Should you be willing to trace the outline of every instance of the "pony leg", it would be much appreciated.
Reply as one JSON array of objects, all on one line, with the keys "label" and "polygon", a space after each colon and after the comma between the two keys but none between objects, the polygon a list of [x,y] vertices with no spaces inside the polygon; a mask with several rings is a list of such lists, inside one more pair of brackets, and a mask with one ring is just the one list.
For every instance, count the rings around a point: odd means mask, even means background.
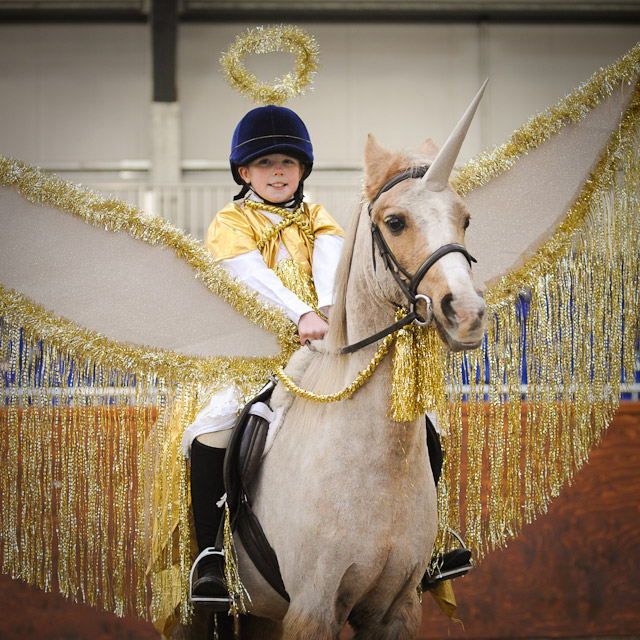
[{"label": "pony leg", "polygon": [[290,610],[285,617],[283,621],[283,629],[282,640],[338,640],[340,631],[335,621],[328,622],[323,620],[317,615],[312,615],[293,612]]},{"label": "pony leg", "polygon": [[381,618],[370,615],[360,616],[354,615],[348,620],[355,631],[354,640],[415,640],[419,631],[422,615],[422,609],[416,594],[401,601],[396,601],[390,610]]},{"label": "pony leg", "polygon": [[239,636],[240,640],[280,640],[282,636],[282,622],[254,616],[250,615],[243,615],[240,619],[240,632]]}]

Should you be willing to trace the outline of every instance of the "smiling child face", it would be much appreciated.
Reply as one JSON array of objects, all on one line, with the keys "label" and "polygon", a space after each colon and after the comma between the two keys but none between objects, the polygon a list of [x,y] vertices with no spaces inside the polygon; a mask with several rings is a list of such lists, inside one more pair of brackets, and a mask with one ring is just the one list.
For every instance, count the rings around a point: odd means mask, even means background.
[{"label": "smiling child face", "polygon": [[247,165],[238,167],[238,172],[241,178],[260,196],[264,199],[276,203],[284,203],[292,198],[297,189],[304,170],[303,166],[296,158],[283,154],[275,153],[259,157]]}]

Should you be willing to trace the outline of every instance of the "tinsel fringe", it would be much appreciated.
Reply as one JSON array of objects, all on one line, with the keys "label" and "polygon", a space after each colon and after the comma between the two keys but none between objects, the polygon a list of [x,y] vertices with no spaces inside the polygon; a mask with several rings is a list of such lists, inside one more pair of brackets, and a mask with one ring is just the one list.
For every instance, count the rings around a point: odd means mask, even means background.
[{"label": "tinsel fringe", "polygon": [[[179,449],[182,432],[192,418],[205,384],[240,378],[248,389],[263,382],[277,363],[273,360],[198,359],[118,345],[46,313],[18,294],[1,289],[0,294],[0,351],[3,404],[0,409],[1,572],[103,609],[156,621],[163,632],[177,607],[183,620],[190,616],[187,592],[191,560],[186,469]],[[574,475],[602,434],[617,407],[621,383],[632,375],[639,328],[639,149],[640,100],[637,89],[629,110],[599,164],[558,232],[521,270],[506,277],[486,293],[490,317],[486,345],[473,353],[455,354],[419,345],[431,336],[406,333],[397,347],[424,370],[412,383],[413,409],[406,396],[397,413],[435,408],[446,431],[443,435],[446,462],[438,493],[441,530],[466,530],[466,542],[478,555],[504,543],[537,515]],[[99,226],[171,248],[192,265],[203,282],[250,318],[283,337],[280,364],[296,349],[296,336],[283,314],[271,310],[217,270],[202,247],[161,220],[145,217],[132,207],[53,178],[13,160],[0,157],[0,179],[33,201],[49,203]],[[617,83],[635,80],[640,63],[639,46],[555,107],[527,123],[506,145],[476,159],[463,169],[458,187],[462,194],[507,169],[519,157],[608,96]],[[443,380],[441,392],[425,387],[427,376]],[[523,372],[528,384],[524,398],[520,389]],[[437,545],[444,549],[449,544],[442,532]],[[463,406],[468,427],[463,433]]]},{"label": "tinsel fringe", "polygon": [[236,550],[230,522],[230,514],[228,505],[225,502],[224,529],[225,580],[229,594],[230,602],[230,614],[236,616],[247,613],[248,609],[247,606],[251,601],[250,596],[246,590],[241,580],[238,565],[237,554]]},{"label": "tinsel fringe", "polygon": [[[510,273],[485,293],[490,319],[484,348],[457,355],[440,349],[446,372],[447,402],[437,405],[441,424],[447,429],[443,439],[446,461],[438,489],[440,530],[437,547],[448,548],[447,529],[466,531],[466,542],[478,558],[491,549],[502,546],[541,513],[588,459],[590,449],[599,442],[619,404],[621,385],[633,379],[639,332],[640,242],[640,89],[636,84],[629,107],[592,175],[556,233],[521,269]],[[590,108],[607,97],[618,83],[636,81],[640,55],[640,44],[613,65],[603,70],[552,109],[532,119],[503,146],[467,164],[457,185],[462,194],[508,169],[516,158],[545,141],[566,123],[579,121]],[[467,410],[467,431],[463,432],[463,404]],[[522,379],[528,380],[523,393]]]},{"label": "tinsel fringe", "polygon": [[395,341],[391,387],[391,416],[394,420],[403,422],[413,420],[420,415],[434,411],[446,402],[446,386],[439,338],[435,329],[431,327],[421,328],[415,325],[409,325],[398,332]]}]

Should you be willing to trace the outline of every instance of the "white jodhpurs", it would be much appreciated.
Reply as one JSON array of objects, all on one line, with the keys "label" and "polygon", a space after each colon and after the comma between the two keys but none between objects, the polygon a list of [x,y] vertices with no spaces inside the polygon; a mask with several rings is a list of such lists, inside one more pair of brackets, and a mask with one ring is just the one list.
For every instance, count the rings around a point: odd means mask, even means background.
[{"label": "white jodhpurs", "polygon": [[189,425],[183,434],[182,445],[185,456],[189,457],[192,442],[196,438],[205,445],[218,448],[226,448],[240,409],[240,395],[238,389],[233,385],[214,392],[197,414],[194,422]]}]

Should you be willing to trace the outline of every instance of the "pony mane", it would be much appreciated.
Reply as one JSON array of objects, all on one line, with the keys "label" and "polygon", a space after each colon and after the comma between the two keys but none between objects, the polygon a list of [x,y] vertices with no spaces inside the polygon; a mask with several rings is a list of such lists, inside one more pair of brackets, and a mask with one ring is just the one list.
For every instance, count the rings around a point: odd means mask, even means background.
[{"label": "pony mane", "polygon": [[328,333],[325,338],[325,343],[329,351],[335,351],[345,344],[347,339],[346,318],[346,294],[357,230],[363,205],[361,200],[354,208],[345,235],[342,251],[336,272],[334,284],[335,299],[332,307]]}]

